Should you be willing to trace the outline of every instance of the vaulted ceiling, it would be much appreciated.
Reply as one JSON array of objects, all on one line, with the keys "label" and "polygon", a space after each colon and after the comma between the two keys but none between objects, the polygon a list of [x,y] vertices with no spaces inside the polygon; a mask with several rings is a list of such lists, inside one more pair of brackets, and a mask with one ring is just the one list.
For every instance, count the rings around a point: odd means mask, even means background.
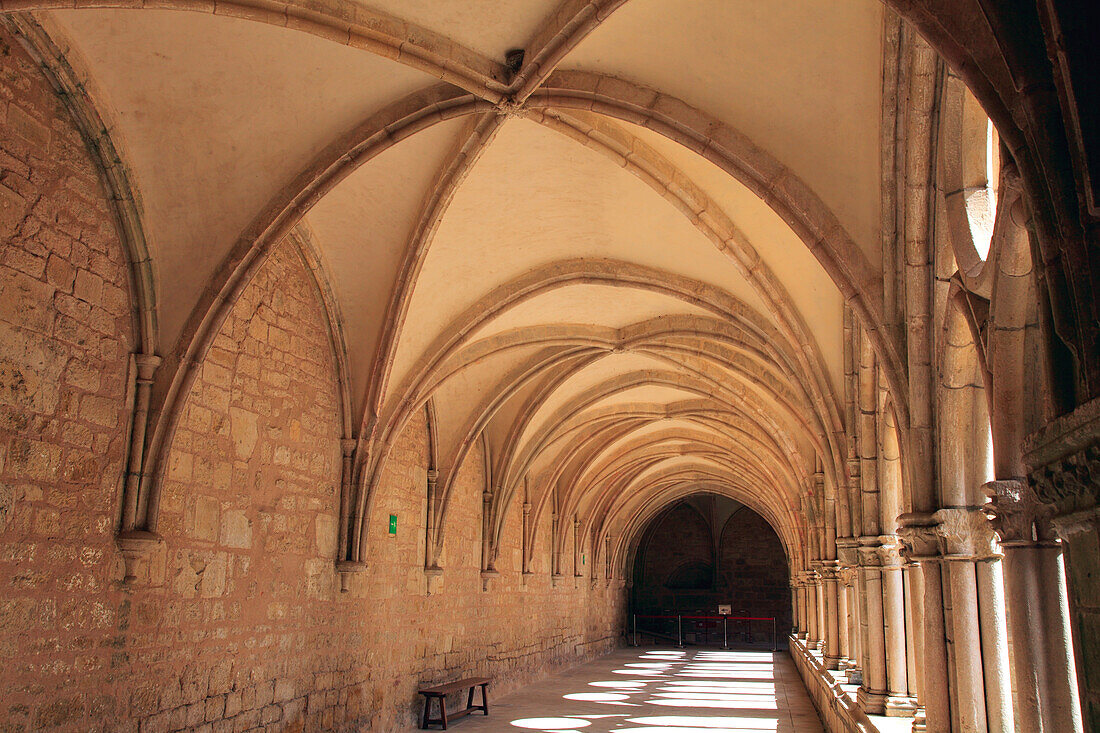
[{"label": "vaulted ceiling", "polygon": [[[374,446],[364,468],[367,480],[414,411],[430,408],[442,494],[468,450],[487,450],[497,504],[519,500],[622,532],[670,498],[698,489],[724,492],[761,512],[793,543],[800,498],[819,468],[834,491],[843,454],[843,314],[846,301],[865,318],[878,308],[880,139],[883,8],[874,0],[762,3],[752,0],[565,2],[558,0],[382,0],[363,4],[323,1],[273,10],[258,3],[146,3],[145,10],[81,7],[38,14],[95,100],[134,181],[153,265],[160,349],[180,351],[243,253],[270,232],[296,230],[314,249],[338,310],[354,433]],[[525,61],[514,76],[504,60],[509,49],[526,49]]]}]

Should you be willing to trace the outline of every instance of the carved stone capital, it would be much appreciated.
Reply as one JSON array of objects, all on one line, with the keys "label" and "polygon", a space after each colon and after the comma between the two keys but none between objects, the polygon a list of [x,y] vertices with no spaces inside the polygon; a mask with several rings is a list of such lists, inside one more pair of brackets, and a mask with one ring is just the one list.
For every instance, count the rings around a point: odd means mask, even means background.
[{"label": "carved stone capital", "polygon": [[854,587],[857,579],[857,569],[854,567],[844,567],[839,569],[839,578],[844,585],[850,587]]},{"label": "carved stone capital", "polygon": [[351,576],[365,572],[367,568],[366,563],[356,561],[344,560],[336,560],[336,569],[340,577],[340,587],[342,594],[349,591]]},{"label": "carved stone capital", "polygon": [[900,526],[897,535],[902,545],[901,549],[902,555],[908,563],[926,562],[938,559],[939,555],[939,545],[937,531],[937,521],[932,514],[918,513],[905,513],[898,518]]},{"label": "carved stone capital", "polygon": [[882,566],[882,559],[880,555],[878,546],[862,546],[858,548],[859,560],[859,566],[869,568],[877,568]]},{"label": "carved stone capital", "polygon": [[1056,514],[1070,514],[1100,503],[1100,399],[1095,399],[1049,423],[1025,440],[1025,461],[1030,469],[1028,480],[1039,501],[1056,505]]},{"label": "carved stone capital", "polygon": [[119,533],[116,537],[116,543],[122,556],[124,564],[124,576],[123,583],[128,585],[133,583],[137,577],[137,570],[141,562],[149,559],[153,552],[163,541],[160,535],[142,530],[131,530]]},{"label": "carved stone capital", "polygon": [[358,443],[357,439],[351,438],[344,438],[340,442],[343,457],[350,457],[353,453]]},{"label": "carved stone capital", "polygon": [[137,374],[137,379],[142,382],[151,383],[156,369],[160,366],[163,361],[162,357],[153,354],[141,353],[136,353],[134,358]]},{"label": "carved stone capital", "polygon": [[836,583],[839,577],[840,569],[836,560],[824,560],[821,564],[818,570],[823,580],[827,583]]},{"label": "carved stone capital", "polygon": [[903,567],[905,560],[902,555],[902,545],[899,539],[896,535],[885,535],[880,538],[880,546],[876,548],[880,558],[882,566],[888,568],[898,568]]},{"label": "carved stone capital", "polygon": [[942,553],[947,559],[965,559],[978,560],[999,556],[999,549],[993,528],[987,516],[977,507],[956,507],[938,510],[934,516],[939,523],[935,530],[941,539]]},{"label": "carved stone capital", "polygon": [[991,499],[991,503],[983,506],[983,511],[989,516],[991,524],[1002,544],[1028,544],[1051,536],[1050,519],[1054,508],[1039,501],[1033,489],[1024,481],[1020,479],[990,481],[983,485],[983,490]]}]

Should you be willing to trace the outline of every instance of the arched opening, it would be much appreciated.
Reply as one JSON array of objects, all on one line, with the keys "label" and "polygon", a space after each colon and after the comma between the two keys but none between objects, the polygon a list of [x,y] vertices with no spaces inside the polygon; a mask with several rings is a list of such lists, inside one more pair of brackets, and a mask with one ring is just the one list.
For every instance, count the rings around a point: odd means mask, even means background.
[{"label": "arched opening", "polygon": [[632,571],[631,610],[645,639],[696,644],[773,643],[773,629],[782,630],[791,626],[791,597],[788,561],[780,538],[764,518],[738,501],[717,494],[697,493],[680,499],[655,516],[642,532]]}]

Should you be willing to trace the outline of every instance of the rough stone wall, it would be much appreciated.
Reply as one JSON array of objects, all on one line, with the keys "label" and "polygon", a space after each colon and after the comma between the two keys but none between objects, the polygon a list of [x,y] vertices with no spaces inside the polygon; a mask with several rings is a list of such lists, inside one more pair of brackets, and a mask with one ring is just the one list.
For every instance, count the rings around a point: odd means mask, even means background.
[{"label": "rough stone wall", "polygon": [[110,681],[127,663],[124,647],[128,627],[138,611],[118,589],[114,541],[129,413],[126,396],[129,353],[134,350],[127,263],[96,172],[64,108],[32,60],[9,38],[0,34],[0,660],[0,730],[96,729],[127,709],[128,701],[114,695]]},{"label": "rough stone wall", "polygon": [[[408,425],[388,462],[369,530],[369,571],[353,579],[350,593],[341,594],[334,567],[340,470],[338,398],[324,315],[311,275],[291,242],[281,243],[235,303],[186,398],[166,456],[159,529],[166,541],[130,589],[122,586],[122,565],[114,544],[129,418],[128,364],[134,345],[125,256],[90,158],[48,83],[18,46],[0,37],[0,625],[0,647],[7,667],[0,679],[0,731],[155,731],[396,730],[413,727],[418,684],[483,673],[496,677],[493,695],[613,645],[621,620],[621,585],[549,582],[548,520],[541,525],[534,575],[523,584],[519,556],[521,506],[510,508],[499,577],[486,592],[480,576],[482,457],[477,451],[460,470],[448,529],[442,586],[429,596],[423,571],[427,436],[423,417]],[[399,515],[397,536],[386,533],[390,513]]]}]

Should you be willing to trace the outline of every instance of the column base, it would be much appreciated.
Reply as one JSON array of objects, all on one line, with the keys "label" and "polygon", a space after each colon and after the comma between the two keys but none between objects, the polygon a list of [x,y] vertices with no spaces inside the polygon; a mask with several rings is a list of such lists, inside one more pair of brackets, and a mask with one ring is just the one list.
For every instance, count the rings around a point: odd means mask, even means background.
[{"label": "column base", "polygon": [[912,729],[913,733],[927,733],[927,728],[926,714],[923,707],[917,707],[914,713]]},{"label": "column base", "polygon": [[862,685],[863,677],[861,668],[853,665],[844,671],[847,678],[847,683],[855,685]]},{"label": "column base", "polygon": [[907,695],[889,695],[885,702],[885,715],[888,717],[913,717],[918,708],[915,699]]},{"label": "column base", "polygon": [[871,691],[861,686],[857,692],[856,698],[857,702],[866,714],[871,715],[881,715],[885,714],[885,705],[887,697],[886,691]]},{"label": "column base", "polygon": [[823,659],[826,669],[833,670],[841,670],[842,657],[825,655]]}]

